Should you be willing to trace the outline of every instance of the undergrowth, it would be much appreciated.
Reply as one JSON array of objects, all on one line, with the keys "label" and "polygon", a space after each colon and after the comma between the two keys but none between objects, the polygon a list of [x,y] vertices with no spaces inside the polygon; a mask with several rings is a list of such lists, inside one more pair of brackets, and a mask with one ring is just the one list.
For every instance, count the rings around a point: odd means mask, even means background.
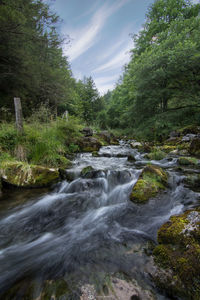
[{"label": "undergrowth", "polygon": [[37,120],[32,120],[24,124],[24,133],[22,136],[18,135],[14,123],[0,123],[0,161],[5,160],[17,159],[16,154],[16,149],[19,145],[23,147],[26,154],[26,159],[28,163],[38,164],[55,167],[65,165],[67,164],[66,155],[71,154],[78,151],[78,146],[77,142],[80,135],[80,131],[82,127],[77,119],[71,117],[68,121],[59,118],[55,121],[51,121],[44,123],[40,122]]}]

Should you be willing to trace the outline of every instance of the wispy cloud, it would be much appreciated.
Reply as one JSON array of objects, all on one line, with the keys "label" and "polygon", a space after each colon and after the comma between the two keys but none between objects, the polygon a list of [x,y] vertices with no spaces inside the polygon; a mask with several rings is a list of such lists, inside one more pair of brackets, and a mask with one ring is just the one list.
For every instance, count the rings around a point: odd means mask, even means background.
[{"label": "wispy cloud", "polygon": [[70,49],[65,48],[64,51],[67,56],[69,56],[70,60],[73,61],[93,46],[98,39],[98,35],[102,29],[105,24],[105,23],[109,16],[110,16],[127,3],[130,0],[119,0],[113,5],[109,6],[107,5],[103,5],[92,17],[90,21],[83,29],[79,29],[75,31],[72,31],[70,35],[72,39],[72,45]]},{"label": "wispy cloud", "polygon": [[92,71],[97,73],[99,72],[106,71],[108,71],[113,70],[121,67],[129,61],[130,57],[130,49],[133,48],[133,42],[131,41],[126,46],[119,50],[117,54],[105,63],[99,67]]},{"label": "wispy cloud", "polygon": [[94,79],[96,85],[101,95],[105,93],[108,89],[111,90],[113,89],[116,82],[119,76],[119,74],[114,74],[116,75],[101,77],[97,77],[99,78]]}]

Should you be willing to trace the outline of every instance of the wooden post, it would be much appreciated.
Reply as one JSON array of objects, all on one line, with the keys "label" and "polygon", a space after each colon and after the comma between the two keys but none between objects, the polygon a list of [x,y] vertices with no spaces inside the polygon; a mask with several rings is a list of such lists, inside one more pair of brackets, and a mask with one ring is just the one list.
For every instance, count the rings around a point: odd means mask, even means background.
[{"label": "wooden post", "polygon": [[16,119],[16,124],[17,130],[19,134],[23,134],[23,122],[22,109],[21,102],[20,98],[14,98],[15,111]]}]

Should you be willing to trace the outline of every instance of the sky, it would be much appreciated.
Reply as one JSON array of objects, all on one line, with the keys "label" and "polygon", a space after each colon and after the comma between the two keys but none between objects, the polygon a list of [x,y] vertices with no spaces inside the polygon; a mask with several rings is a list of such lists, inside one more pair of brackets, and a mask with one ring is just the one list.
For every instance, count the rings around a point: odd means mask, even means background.
[{"label": "sky", "polygon": [[129,62],[130,56],[130,49],[134,49],[134,44],[131,35],[138,33],[145,21],[145,14],[148,8],[154,1],[152,0],[47,0],[53,10],[61,17],[62,21],[59,26],[59,30],[62,36],[66,37],[70,36],[70,43],[63,44],[63,49],[64,53],[68,58],[73,74],[76,79],[83,79],[84,76],[92,76],[101,95],[114,88],[116,84],[123,72],[124,65]]}]

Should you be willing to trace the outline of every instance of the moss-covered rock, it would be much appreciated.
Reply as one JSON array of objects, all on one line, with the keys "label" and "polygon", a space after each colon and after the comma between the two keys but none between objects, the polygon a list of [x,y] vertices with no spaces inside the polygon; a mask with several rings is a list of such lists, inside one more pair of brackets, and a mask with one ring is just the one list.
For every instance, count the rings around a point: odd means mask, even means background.
[{"label": "moss-covered rock", "polygon": [[160,191],[166,188],[168,179],[167,173],[159,167],[151,165],[149,165],[144,168],[137,182],[133,188],[131,193],[130,196],[130,200],[136,203],[145,203],[151,198],[155,196]]},{"label": "moss-covered rock", "polygon": [[22,162],[13,161],[11,162],[3,162],[1,165],[1,170],[2,178],[3,182],[17,187],[21,187],[32,188],[49,186],[59,180],[59,178],[60,178],[58,169],[48,168],[40,166],[34,165],[30,165],[26,163]]},{"label": "moss-covered rock", "polygon": [[166,153],[160,150],[155,150],[157,151],[154,151],[150,153],[147,154],[146,157],[151,160],[161,160],[165,158],[166,157]]},{"label": "moss-covered rock", "polygon": [[88,173],[90,173],[95,170],[94,169],[92,166],[88,166],[82,169],[80,174],[82,178],[83,177],[86,177]]},{"label": "moss-covered rock", "polygon": [[179,165],[187,165],[185,166],[190,165],[198,165],[198,160],[196,158],[190,157],[179,157],[178,160]]},{"label": "moss-covered rock", "polygon": [[194,155],[195,156],[200,157],[200,138],[195,138],[191,143],[189,149],[190,154]]},{"label": "moss-covered rock", "polygon": [[173,296],[178,296],[184,299],[200,299],[200,209],[193,210],[190,210],[179,216],[174,216],[170,218],[170,220],[161,227],[158,232],[158,239],[159,245],[153,250],[154,260],[158,267],[167,271],[168,276],[158,276],[159,272],[153,276],[158,286],[167,289],[167,293]]},{"label": "moss-covered rock", "polygon": [[99,155],[98,151],[93,151],[92,154],[93,157],[98,157]]},{"label": "moss-covered rock", "polygon": [[79,142],[79,146],[81,151],[84,152],[89,152],[98,151],[102,145],[96,138],[92,137],[83,137]]},{"label": "moss-covered rock", "polygon": [[176,146],[170,145],[164,145],[160,147],[160,150],[166,153],[170,153],[172,151],[176,150]]},{"label": "moss-covered rock", "polygon": [[200,188],[200,174],[191,174],[187,175],[184,179],[184,182],[187,187],[192,188]]},{"label": "moss-covered rock", "polygon": [[66,169],[71,167],[72,165],[71,161],[65,157],[63,156],[59,156],[57,159],[58,166],[61,168],[62,168]]}]

